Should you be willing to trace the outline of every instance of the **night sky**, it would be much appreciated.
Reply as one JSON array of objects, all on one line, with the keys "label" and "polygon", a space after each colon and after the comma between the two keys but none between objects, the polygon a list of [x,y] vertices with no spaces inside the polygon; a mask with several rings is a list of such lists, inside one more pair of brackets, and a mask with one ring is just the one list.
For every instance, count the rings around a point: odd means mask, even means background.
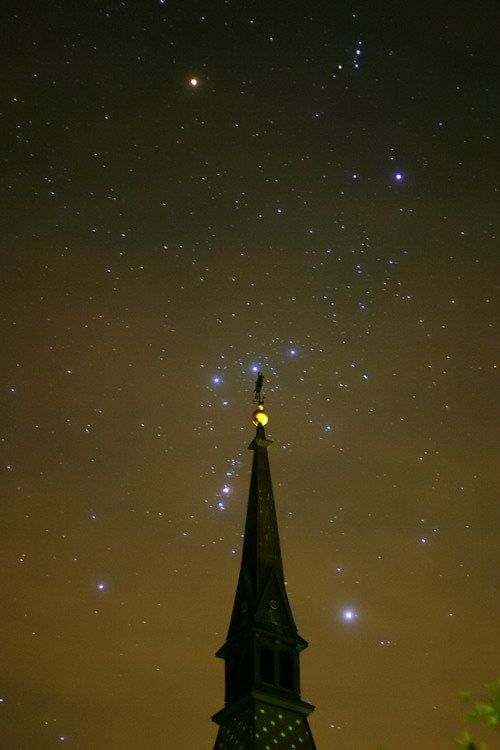
[{"label": "night sky", "polygon": [[237,584],[252,454],[252,395],[257,369],[264,371],[270,457],[288,594],[299,632],[311,644],[301,657],[302,697],[317,706],[309,722],[319,750],[412,750],[449,748],[463,729],[460,689],[475,692],[500,675],[499,444],[500,326],[498,7],[496,3],[297,2],[148,0],[1,3],[2,254],[1,595],[0,745],[7,750],[67,750],[212,749],[218,729],[209,717],[223,706],[223,666],[214,653],[224,643]]}]

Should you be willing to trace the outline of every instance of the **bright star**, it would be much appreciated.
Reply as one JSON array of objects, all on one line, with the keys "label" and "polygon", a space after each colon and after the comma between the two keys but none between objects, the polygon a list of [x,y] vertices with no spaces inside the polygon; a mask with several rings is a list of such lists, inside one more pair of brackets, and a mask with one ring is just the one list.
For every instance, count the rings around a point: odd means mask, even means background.
[{"label": "bright star", "polygon": [[355,612],[352,610],[348,609],[343,611],[343,618],[347,621],[352,621],[357,616]]}]

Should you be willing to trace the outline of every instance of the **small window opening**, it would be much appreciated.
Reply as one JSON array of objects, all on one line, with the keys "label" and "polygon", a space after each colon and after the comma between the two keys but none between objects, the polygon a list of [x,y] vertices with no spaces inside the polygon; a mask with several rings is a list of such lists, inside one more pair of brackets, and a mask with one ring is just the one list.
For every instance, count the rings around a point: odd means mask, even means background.
[{"label": "small window opening", "polygon": [[260,676],[262,681],[272,684],[275,682],[274,665],[274,653],[272,649],[262,646],[260,650]]}]

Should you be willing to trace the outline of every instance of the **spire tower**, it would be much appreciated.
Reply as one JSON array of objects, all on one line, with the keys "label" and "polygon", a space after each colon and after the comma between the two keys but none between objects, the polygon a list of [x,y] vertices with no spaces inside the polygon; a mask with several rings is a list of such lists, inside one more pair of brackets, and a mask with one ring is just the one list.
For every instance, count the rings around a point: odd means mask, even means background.
[{"label": "spire tower", "polygon": [[263,374],[259,372],[254,393],[257,405],[252,417],[257,432],[248,449],[254,451],[240,573],[226,642],[216,654],[225,661],[225,707],[212,717],[219,727],[214,750],[316,750],[307,719],[314,707],[300,699],[299,653],[309,644],[298,634],[286,593],[268,453],[272,441],[266,439],[264,428],[268,421],[262,394]]}]

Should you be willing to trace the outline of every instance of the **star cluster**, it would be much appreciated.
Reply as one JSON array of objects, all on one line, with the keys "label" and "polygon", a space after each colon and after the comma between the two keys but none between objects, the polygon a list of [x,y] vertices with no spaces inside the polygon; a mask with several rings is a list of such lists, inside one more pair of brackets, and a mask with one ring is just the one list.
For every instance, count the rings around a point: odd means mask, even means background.
[{"label": "star cluster", "polygon": [[52,0],[44,9],[32,2],[2,8],[3,83],[2,362],[2,638],[4,658],[0,703],[4,747],[134,750],[139,747],[212,748],[216,730],[209,717],[223,705],[223,674],[215,653],[225,640],[238,573],[250,468],[252,393],[257,371],[264,371],[270,457],[289,598],[300,633],[312,644],[302,656],[302,696],[317,706],[310,723],[318,747],[440,749],[461,730],[458,691],[498,678],[498,400],[499,385],[498,54],[490,39],[500,15],[492,1],[472,10],[381,4],[222,2],[62,3]]}]

